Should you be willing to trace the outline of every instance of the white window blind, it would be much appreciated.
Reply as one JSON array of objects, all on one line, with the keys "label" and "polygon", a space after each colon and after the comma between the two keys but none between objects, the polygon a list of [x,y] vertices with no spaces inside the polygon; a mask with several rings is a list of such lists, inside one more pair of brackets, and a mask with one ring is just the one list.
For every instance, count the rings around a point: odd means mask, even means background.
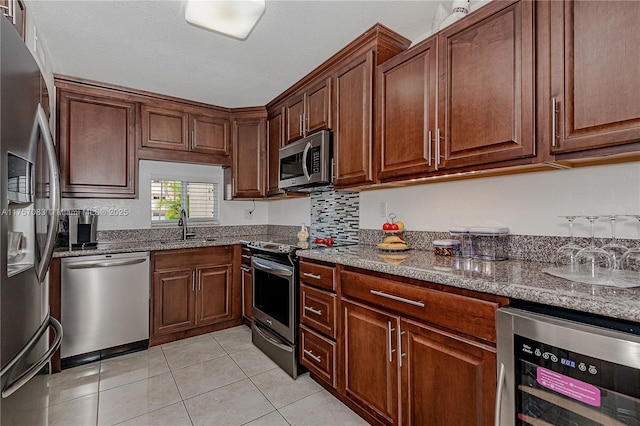
[{"label": "white window blind", "polygon": [[201,222],[218,223],[219,216],[218,184],[212,183],[171,180],[151,180],[151,223],[172,222],[177,222],[182,208],[186,211],[190,222]]}]

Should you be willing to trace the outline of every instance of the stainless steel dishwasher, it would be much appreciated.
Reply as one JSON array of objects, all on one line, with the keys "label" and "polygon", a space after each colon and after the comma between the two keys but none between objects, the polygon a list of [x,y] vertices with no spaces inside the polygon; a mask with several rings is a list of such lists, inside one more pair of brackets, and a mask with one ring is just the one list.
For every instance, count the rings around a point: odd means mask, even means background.
[{"label": "stainless steel dishwasher", "polygon": [[65,334],[61,347],[62,368],[66,368],[148,347],[149,331],[150,266],[148,251],[135,253],[114,254],[65,258],[61,262],[61,321],[64,326]]}]

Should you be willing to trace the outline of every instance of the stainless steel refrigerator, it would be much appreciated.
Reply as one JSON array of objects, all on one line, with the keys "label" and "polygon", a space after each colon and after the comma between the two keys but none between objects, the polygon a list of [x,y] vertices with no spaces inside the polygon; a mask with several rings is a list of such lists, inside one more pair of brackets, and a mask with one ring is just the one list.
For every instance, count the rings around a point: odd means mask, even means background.
[{"label": "stainless steel refrigerator", "polygon": [[38,66],[21,38],[7,20],[0,16],[0,245],[0,425],[47,425],[49,361],[62,340],[62,329],[59,323],[49,316],[47,273],[55,242],[60,202],[59,177],[55,148],[45,113],[41,105],[42,81]]}]

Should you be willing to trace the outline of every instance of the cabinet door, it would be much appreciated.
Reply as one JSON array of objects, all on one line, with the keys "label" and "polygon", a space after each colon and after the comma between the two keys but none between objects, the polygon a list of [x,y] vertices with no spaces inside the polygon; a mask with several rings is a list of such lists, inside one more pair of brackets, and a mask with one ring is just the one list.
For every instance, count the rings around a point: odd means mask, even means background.
[{"label": "cabinet door", "polygon": [[480,426],[493,424],[496,382],[496,356],[493,348],[436,329],[403,319],[400,324],[402,339],[402,368],[402,424],[413,425],[447,426],[452,425],[475,425]]},{"label": "cabinet door", "polygon": [[310,87],[306,92],[306,96],[304,133],[307,135],[320,130],[331,128],[331,97],[332,91],[331,78],[328,78]]},{"label": "cabinet door", "polygon": [[251,321],[252,317],[253,289],[252,277],[253,277],[251,268],[247,266],[243,265],[241,268],[242,301],[242,314],[243,318],[247,321]]},{"label": "cabinet door", "polygon": [[285,191],[278,188],[279,180],[279,150],[285,143],[284,139],[285,133],[284,122],[285,112],[284,108],[279,108],[269,116],[267,122],[267,148],[268,161],[266,163],[268,167],[267,182],[267,195],[270,196],[284,194]]},{"label": "cabinet door", "polygon": [[231,303],[232,299],[232,265],[222,265],[217,267],[200,268],[196,269],[197,281],[196,314],[196,325],[202,325],[209,324],[231,319],[232,315]]},{"label": "cabinet door", "polygon": [[62,197],[90,197],[135,198],[136,160],[135,103],[93,94],[60,90],[58,94],[58,133]]},{"label": "cabinet door", "polygon": [[176,109],[155,107],[156,106],[143,105],[141,110],[142,112],[142,147],[157,148],[184,151],[189,151],[188,126],[188,115],[184,112]]},{"label": "cabinet door", "polygon": [[412,52],[399,55],[384,63],[380,69],[380,95],[378,152],[380,156],[380,166],[378,177],[383,181],[401,177],[416,176],[436,169],[435,153],[437,141],[435,140],[436,100],[436,37],[423,42],[423,43]]},{"label": "cabinet door", "polygon": [[153,303],[153,335],[164,334],[191,328],[195,325],[195,314],[194,310],[195,300],[195,288],[194,273],[193,269],[183,269],[167,272],[154,272],[153,277],[153,293],[152,297]]},{"label": "cabinet door", "polygon": [[[540,7],[550,7],[550,15],[544,19],[550,19],[551,63],[551,96],[544,100],[550,107],[554,97],[557,103],[555,140],[551,141],[551,151],[555,153],[577,151],[593,148],[605,147],[640,141],[640,57],[638,50],[640,39],[638,24],[640,13],[640,2],[634,1],[607,2],[571,1],[550,2]],[[544,117],[550,129],[553,121],[550,113]]]},{"label": "cabinet door", "polygon": [[346,396],[368,411],[384,424],[395,424],[398,414],[398,365],[396,361],[397,348],[396,332],[398,324],[398,318],[368,307],[347,301],[342,299],[344,344],[345,391]]},{"label": "cabinet door", "polygon": [[373,131],[373,105],[372,101],[373,93],[374,51],[370,51],[355,59],[335,73],[335,92],[336,100],[334,144],[335,175],[334,180],[334,186],[356,185],[373,182],[373,161],[372,157]]},{"label": "cabinet door", "polygon": [[289,143],[304,137],[304,118],[305,110],[304,106],[305,94],[298,94],[300,95],[293,96],[287,101],[285,109],[286,111],[286,143]]},{"label": "cabinet door", "polygon": [[444,158],[440,159],[441,166],[449,168],[489,163],[526,157],[534,155],[534,82],[533,1],[528,1],[491,3],[471,16],[446,28],[438,34],[439,76],[439,94],[438,127],[441,133],[440,147]]},{"label": "cabinet door", "polygon": [[233,198],[260,198],[265,196],[265,180],[266,168],[264,164],[265,160],[265,155],[266,121],[263,117],[258,119],[240,119],[234,120],[233,129],[233,142],[234,160],[233,175],[234,179],[233,190]]},{"label": "cabinet door", "polygon": [[230,154],[229,128],[229,120],[225,117],[215,117],[210,115],[190,114],[190,132],[191,142],[190,147],[191,151],[209,154],[227,156]]}]

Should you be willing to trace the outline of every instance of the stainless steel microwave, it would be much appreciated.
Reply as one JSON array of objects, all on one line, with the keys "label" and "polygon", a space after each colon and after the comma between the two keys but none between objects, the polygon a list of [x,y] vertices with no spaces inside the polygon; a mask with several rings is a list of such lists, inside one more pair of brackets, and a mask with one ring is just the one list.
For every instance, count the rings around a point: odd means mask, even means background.
[{"label": "stainless steel microwave", "polygon": [[319,186],[327,185],[332,183],[332,136],[331,132],[323,130],[280,148],[279,153],[279,188],[291,191],[302,190]]}]

